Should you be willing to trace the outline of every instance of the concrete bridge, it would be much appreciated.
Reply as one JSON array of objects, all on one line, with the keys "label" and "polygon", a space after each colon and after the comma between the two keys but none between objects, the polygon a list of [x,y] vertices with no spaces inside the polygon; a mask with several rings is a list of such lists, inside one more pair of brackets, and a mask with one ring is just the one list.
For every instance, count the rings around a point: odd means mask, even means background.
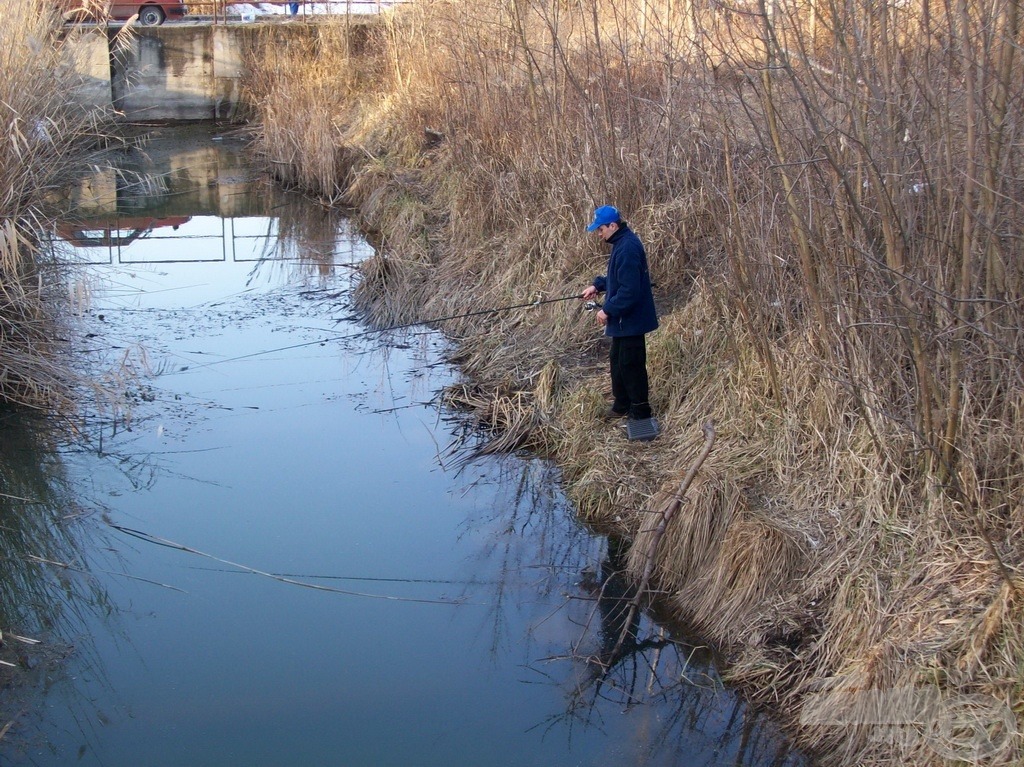
[{"label": "concrete bridge", "polygon": [[[294,19],[286,23],[221,22],[216,24],[197,22],[168,23],[158,27],[136,27],[130,35],[118,36],[120,30],[114,27],[77,27],[68,33],[74,39],[82,84],[73,98],[86,107],[114,108],[125,120],[133,122],[219,120],[240,119],[246,109],[241,84],[246,74],[246,62],[267,46],[316,42],[325,25],[315,19]],[[360,15],[326,22],[346,25],[350,44],[357,50],[366,43],[371,28],[380,23],[378,16]]]}]

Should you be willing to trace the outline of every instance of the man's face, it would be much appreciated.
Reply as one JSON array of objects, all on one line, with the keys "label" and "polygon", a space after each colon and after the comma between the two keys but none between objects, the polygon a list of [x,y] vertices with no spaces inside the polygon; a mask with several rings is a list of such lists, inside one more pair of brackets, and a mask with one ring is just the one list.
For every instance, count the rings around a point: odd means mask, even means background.
[{"label": "man's face", "polygon": [[594,230],[596,234],[606,241],[617,231],[618,227],[617,223],[611,223],[609,224],[604,224],[598,227]]}]

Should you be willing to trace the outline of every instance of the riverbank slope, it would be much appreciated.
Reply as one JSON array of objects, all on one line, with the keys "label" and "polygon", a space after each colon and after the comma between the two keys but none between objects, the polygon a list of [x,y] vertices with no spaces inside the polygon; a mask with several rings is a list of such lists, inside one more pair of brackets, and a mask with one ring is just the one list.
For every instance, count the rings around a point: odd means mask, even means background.
[{"label": "riverbank slope", "polygon": [[[444,324],[468,383],[447,393],[451,403],[472,408],[495,437],[484,450],[530,449],[552,457],[563,469],[567,490],[586,520],[637,541],[649,534],[705,443],[700,426],[713,421],[718,437],[659,547],[654,577],[679,614],[729,653],[731,680],[782,714],[799,741],[831,765],[1008,763],[1017,758],[1024,700],[1024,568],[1022,310],[1020,138],[1012,107],[1022,96],[1019,7],[1009,0],[959,14],[922,5],[797,8],[587,0],[581,3],[418,3],[386,18],[377,39],[357,54],[326,29],[315,47],[267,50],[248,87],[257,111],[257,147],[281,178],[331,201],[351,203],[381,248],[362,268],[359,304],[381,326],[477,312]],[[505,312],[479,312],[578,293],[604,268],[606,251],[583,231],[593,207],[616,204],[647,245],[663,325],[648,339],[653,404],[664,431],[655,443],[627,443],[620,428],[599,422],[608,394],[604,341],[592,318],[570,301]],[[640,544],[631,560],[637,575],[646,565]]]}]

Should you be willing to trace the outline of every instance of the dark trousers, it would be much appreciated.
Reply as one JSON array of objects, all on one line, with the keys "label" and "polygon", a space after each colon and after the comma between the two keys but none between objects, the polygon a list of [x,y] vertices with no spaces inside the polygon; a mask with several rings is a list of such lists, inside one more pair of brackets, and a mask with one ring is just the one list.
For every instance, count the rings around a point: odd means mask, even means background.
[{"label": "dark trousers", "polygon": [[614,400],[612,408],[618,412],[627,412],[631,418],[638,419],[651,418],[652,412],[648,401],[649,386],[646,362],[645,335],[612,337],[611,341],[610,360],[612,391]]}]

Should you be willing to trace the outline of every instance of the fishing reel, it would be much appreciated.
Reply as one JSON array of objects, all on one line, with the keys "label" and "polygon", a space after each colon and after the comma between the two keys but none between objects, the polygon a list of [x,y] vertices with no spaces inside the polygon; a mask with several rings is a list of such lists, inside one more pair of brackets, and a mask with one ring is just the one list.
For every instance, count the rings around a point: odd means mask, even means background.
[{"label": "fishing reel", "polygon": [[592,301],[587,301],[584,305],[584,311],[595,311],[600,310],[604,307],[602,304],[596,301],[590,300]]}]

